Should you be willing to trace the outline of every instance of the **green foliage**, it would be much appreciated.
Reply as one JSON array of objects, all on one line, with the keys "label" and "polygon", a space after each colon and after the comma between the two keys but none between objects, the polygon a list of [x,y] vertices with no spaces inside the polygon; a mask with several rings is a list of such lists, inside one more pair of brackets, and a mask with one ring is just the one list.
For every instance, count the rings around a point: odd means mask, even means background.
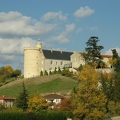
[{"label": "green foliage", "polygon": [[97,43],[99,41],[98,37],[93,36],[91,37],[90,37],[88,41],[87,40],[86,45],[89,46],[85,48],[86,53],[84,54],[83,55],[84,60],[85,58],[85,62],[91,65],[95,62],[97,63],[97,67],[100,67],[100,64],[102,60],[102,55],[101,57],[100,51],[105,47],[101,46],[98,46]]},{"label": "green foliage", "polygon": [[43,71],[41,71],[40,74],[40,76],[43,76]]},{"label": "green foliage", "polygon": [[113,59],[114,59],[118,58],[118,54],[116,50],[117,49],[113,49],[111,50],[113,55],[112,58]]},{"label": "green foliage", "polygon": [[16,77],[14,78],[20,77],[21,73],[22,73],[21,70],[17,69],[16,70],[15,69],[11,75],[11,77]]},{"label": "green foliage", "polygon": [[61,74],[61,70],[59,66],[58,69],[57,73],[60,74]]},{"label": "green foliage", "polygon": [[83,69],[83,65],[82,64],[78,67],[78,71],[81,71]]},{"label": "green foliage", "polygon": [[67,118],[66,119],[66,114],[62,112],[58,111],[59,112],[52,111],[48,112],[44,112],[42,111],[37,113],[35,112],[19,112],[15,111],[17,112],[0,112],[0,120],[66,120]]},{"label": "green foliage", "polygon": [[0,105],[0,111],[4,110],[5,109],[4,105]]},{"label": "green foliage", "polygon": [[44,74],[45,76],[48,75],[48,72],[45,70]]},{"label": "green foliage", "polygon": [[53,72],[55,75],[57,73],[57,69],[56,66]]},{"label": "green foliage", "polygon": [[69,69],[65,69],[61,71],[61,75],[69,77],[68,76],[70,77],[71,76],[73,75],[72,72],[69,71]]},{"label": "green foliage", "polygon": [[52,75],[52,72],[50,70],[49,75]]},{"label": "green foliage", "polygon": [[24,81],[23,83],[23,87],[22,85],[23,89],[18,95],[15,102],[16,107],[23,109],[21,110],[26,110],[28,107],[28,103],[27,105],[28,99],[28,94],[26,89],[25,86]]},{"label": "green foliage", "polygon": [[114,85],[114,101],[116,102],[120,102],[120,72],[117,72],[115,76]]}]

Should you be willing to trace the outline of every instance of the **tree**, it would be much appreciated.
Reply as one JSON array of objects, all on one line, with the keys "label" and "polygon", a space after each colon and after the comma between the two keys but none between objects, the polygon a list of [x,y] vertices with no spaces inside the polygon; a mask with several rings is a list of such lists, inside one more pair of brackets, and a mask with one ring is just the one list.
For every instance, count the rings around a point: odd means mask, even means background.
[{"label": "tree", "polygon": [[57,73],[60,74],[61,74],[61,70],[59,66],[58,69]]},{"label": "tree", "polygon": [[8,65],[9,66],[5,66],[5,68],[8,72],[9,73],[13,73],[13,71],[14,71],[12,67]]},{"label": "tree", "polygon": [[46,77],[48,74],[48,73],[45,69],[44,74]]},{"label": "tree", "polygon": [[100,64],[102,60],[102,55],[101,57],[100,51],[105,47],[101,46],[98,46],[97,43],[99,41],[98,37],[93,36],[91,37],[90,37],[88,41],[87,40],[86,45],[89,47],[85,48],[85,52],[86,51],[83,55],[84,60],[85,58],[85,62],[91,64],[92,65],[95,61],[97,63],[97,67],[100,67]]},{"label": "tree", "polygon": [[71,106],[70,102],[71,104],[71,99],[69,98],[65,98],[61,101],[60,106],[60,108],[59,109],[63,111],[71,111]]},{"label": "tree", "polygon": [[101,120],[105,118],[106,111],[105,107],[106,103],[106,97],[104,93],[100,90],[99,85],[99,77],[97,72],[89,65],[85,65],[81,71],[81,72],[78,73],[78,76],[80,80],[77,90],[73,91],[71,95],[71,103],[73,111],[74,116],[79,119],[82,120]]},{"label": "tree", "polygon": [[16,107],[17,107],[23,110],[23,111],[27,109],[28,107],[28,103],[27,105],[28,99],[28,94],[26,89],[25,86],[24,81],[22,85],[23,89],[22,90],[18,95],[15,102]]},{"label": "tree", "polygon": [[4,83],[6,80],[6,79],[10,77],[10,73],[7,71],[9,70],[4,67],[0,67],[0,83]]},{"label": "tree", "polygon": [[16,78],[21,75],[22,71],[21,73],[21,70],[17,69],[16,70],[15,69],[11,75],[11,77],[15,77]]},{"label": "tree", "polygon": [[120,102],[120,72],[117,72],[115,76],[114,87],[114,101],[116,102]]},{"label": "tree", "polygon": [[48,102],[46,100],[43,96],[39,94],[34,94],[36,95],[31,96],[28,101],[28,105],[30,110],[38,112],[37,111],[43,110],[47,110],[49,106]]},{"label": "tree", "polygon": [[43,76],[43,71],[41,71],[40,74],[40,76]]},{"label": "tree", "polygon": [[119,57],[117,52],[116,49],[113,49],[112,52],[113,54],[112,59],[116,61],[115,62],[113,65],[114,69],[116,72],[120,72],[120,57]]}]

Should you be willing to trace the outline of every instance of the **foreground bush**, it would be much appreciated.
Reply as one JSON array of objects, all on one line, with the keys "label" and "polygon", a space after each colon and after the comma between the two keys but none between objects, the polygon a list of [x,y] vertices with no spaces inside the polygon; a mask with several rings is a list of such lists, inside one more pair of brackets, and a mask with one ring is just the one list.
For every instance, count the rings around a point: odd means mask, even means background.
[{"label": "foreground bush", "polygon": [[67,119],[65,113],[56,111],[45,112],[41,111],[42,112],[0,112],[0,120],[66,120]]}]

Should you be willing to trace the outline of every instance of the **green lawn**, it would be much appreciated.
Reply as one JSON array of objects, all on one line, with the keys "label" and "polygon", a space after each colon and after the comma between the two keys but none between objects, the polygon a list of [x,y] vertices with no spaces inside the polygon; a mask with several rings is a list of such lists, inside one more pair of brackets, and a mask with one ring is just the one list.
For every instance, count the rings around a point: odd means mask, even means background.
[{"label": "green lawn", "polygon": [[0,96],[3,95],[12,97],[16,97],[18,94],[22,89],[22,84],[24,80],[25,86],[29,94],[39,93],[41,94],[45,93],[66,92],[71,90],[76,86],[77,82],[76,80],[66,77],[64,77],[60,75],[53,75],[51,76],[45,76],[34,78],[21,80],[17,80],[7,84],[1,87],[0,88]]}]

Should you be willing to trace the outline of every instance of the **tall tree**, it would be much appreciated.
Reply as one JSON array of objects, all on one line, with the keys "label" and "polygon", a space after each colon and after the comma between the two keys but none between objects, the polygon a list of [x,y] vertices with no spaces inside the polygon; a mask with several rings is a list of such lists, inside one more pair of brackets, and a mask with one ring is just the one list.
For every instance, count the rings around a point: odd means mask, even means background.
[{"label": "tall tree", "polygon": [[91,37],[90,37],[88,41],[86,43],[87,47],[85,49],[86,53],[84,54],[83,55],[84,58],[86,63],[92,64],[96,62],[98,65],[99,68],[100,66],[100,64],[102,60],[102,57],[100,51],[105,47],[98,45],[97,44],[99,40],[98,37],[93,36]]},{"label": "tall tree", "polygon": [[112,52],[113,56],[112,57],[113,60],[115,60],[115,63],[113,65],[114,69],[116,72],[120,72],[120,57],[119,57],[117,52],[116,49],[113,49]]},{"label": "tall tree", "polygon": [[79,119],[82,120],[101,120],[105,118],[106,110],[105,108],[106,98],[105,94],[99,89],[99,78],[97,72],[91,66],[87,65],[78,73],[78,74],[80,81],[78,87],[76,91],[72,93],[71,98],[72,99],[71,101],[73,109],[74,116]]},{"label": "tall tree", "polygon": [[25,86],[24,81],[22,85],[23,89],[22,90],[18,95],[15,102],[16,107],[17,107],[23,110],[23,111],[27,109],[28,107],[28,103],[27,105],[28,99],[28,94],[26,89]]}]

